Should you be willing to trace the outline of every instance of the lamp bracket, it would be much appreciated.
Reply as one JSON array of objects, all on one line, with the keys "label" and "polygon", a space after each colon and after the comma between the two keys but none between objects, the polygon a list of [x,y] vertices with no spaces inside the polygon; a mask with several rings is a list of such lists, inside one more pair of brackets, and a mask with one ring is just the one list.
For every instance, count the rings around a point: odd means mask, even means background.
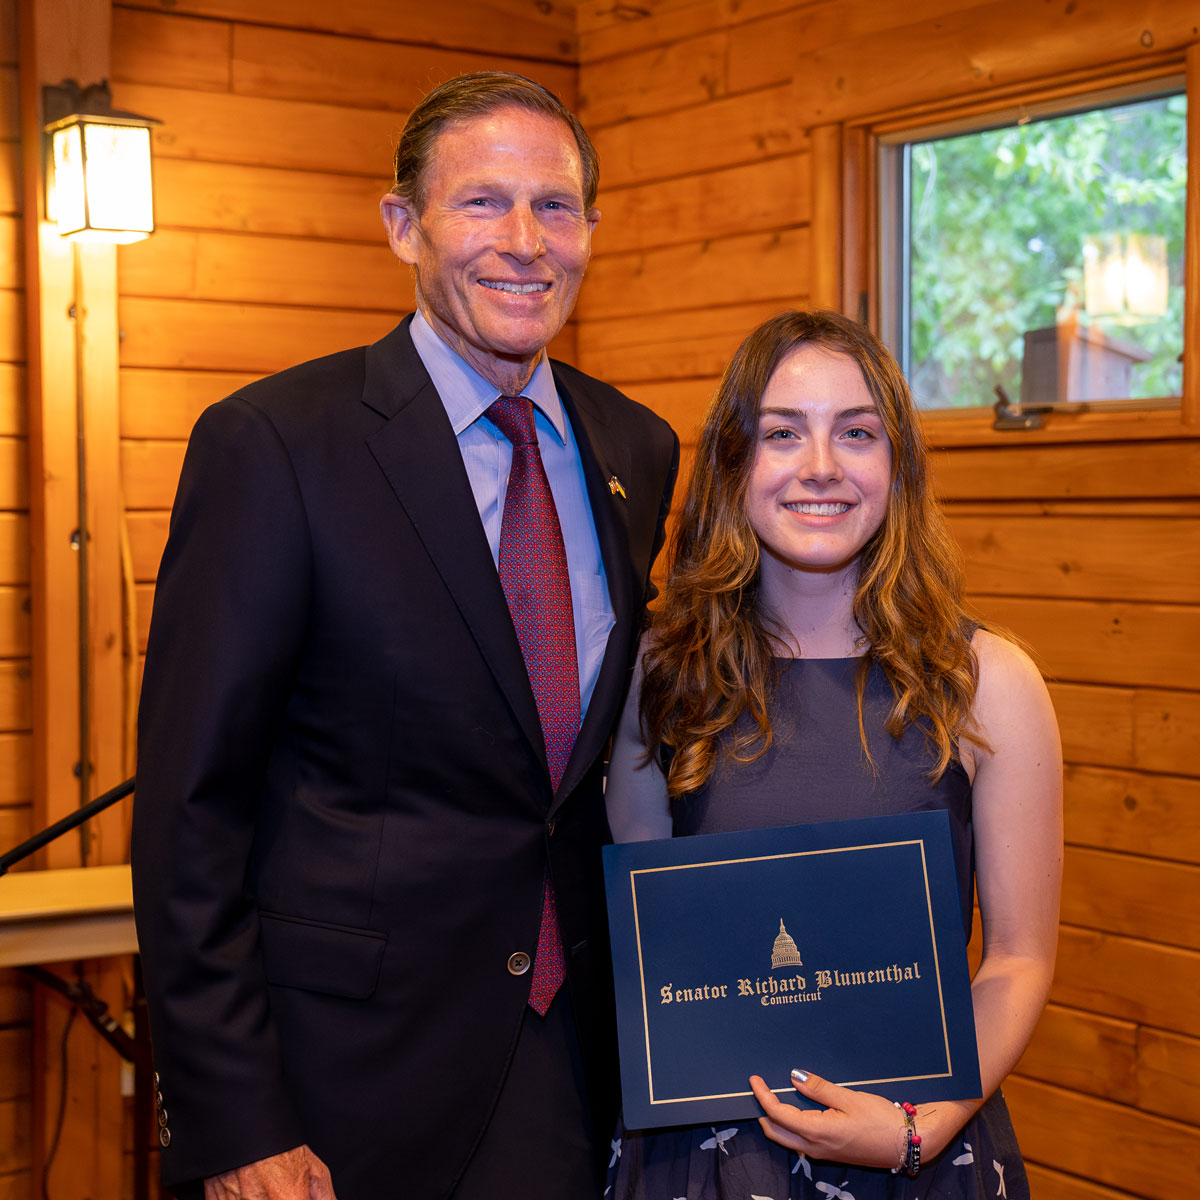
[{"label": "lamp bracket", "polygon": [[144,126],[157,126],[162,122],[131,112],[113,108],[110,86],[107,79],[83,87],[75,79],[66,79],[57,85],[44,85],[42,89],[44,128],[49,128],[72,117],[92,117],[114,122],[129,122]]}]

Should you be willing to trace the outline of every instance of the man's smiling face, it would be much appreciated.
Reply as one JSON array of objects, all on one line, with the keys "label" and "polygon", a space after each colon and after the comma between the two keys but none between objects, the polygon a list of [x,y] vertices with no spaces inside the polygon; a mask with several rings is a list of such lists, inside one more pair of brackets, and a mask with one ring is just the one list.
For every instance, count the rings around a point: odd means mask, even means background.
[{"label": "man's smiling face", "polygon": [[572,311],[590,254],[591,234],[600,214],[584,209],[581,159],[572,133],[563,121],[519,108],[505,107],[480,117],[448,125],[438,136],[424,182],[425,204],[420,214],[408,199],[386,196],[382,210],[393,250],[402,261],[416,266],[419,307],[440,337],[501,391],[517,390],[526,383],[543,348],[557,335]]}]

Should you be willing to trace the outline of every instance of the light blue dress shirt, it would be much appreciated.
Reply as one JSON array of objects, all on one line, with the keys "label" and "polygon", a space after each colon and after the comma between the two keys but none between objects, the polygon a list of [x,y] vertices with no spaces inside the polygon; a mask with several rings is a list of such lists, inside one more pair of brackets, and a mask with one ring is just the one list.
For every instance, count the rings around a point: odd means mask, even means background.
[{"label": "light blue dress shirt", "polygon": [[[577,443],[556,388],[545,351],[522,395],[532,400],[539,449],[557,510],[564,541],[571,591],[581,694],[581,713],[585,713],[597,680],[614,616],[592,510],[589,502]],[[414,345],[442,401],[454,431],[494,562],[498,562],[502,516],[512,457],[512,443],[482,414],[498,397],[497,389],[440,339],[419,311],[409,325]]]}]

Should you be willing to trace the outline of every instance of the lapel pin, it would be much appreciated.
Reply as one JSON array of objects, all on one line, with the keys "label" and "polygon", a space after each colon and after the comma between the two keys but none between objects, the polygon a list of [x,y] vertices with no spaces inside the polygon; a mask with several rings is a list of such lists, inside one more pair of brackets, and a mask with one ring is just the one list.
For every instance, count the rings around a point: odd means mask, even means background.
[{"label": "lapel pin", "polygon": [[613,495],[620,495],[622,499],[627,499],[626,492],[617,476],[613,475],[608,482],[608,487]]}]

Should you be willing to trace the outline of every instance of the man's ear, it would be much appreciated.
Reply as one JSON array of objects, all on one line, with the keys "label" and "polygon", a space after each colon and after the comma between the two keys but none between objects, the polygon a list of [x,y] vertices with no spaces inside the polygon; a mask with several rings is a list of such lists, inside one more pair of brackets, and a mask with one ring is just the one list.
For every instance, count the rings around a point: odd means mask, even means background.
[{"label": "man's ear", "polygon": [[380,200],[381,217],[386,230],[390,247],[399,260],[410,265],[417,265],[420,233],[416,220],[415,208],[409,199],[388,192]]}]

